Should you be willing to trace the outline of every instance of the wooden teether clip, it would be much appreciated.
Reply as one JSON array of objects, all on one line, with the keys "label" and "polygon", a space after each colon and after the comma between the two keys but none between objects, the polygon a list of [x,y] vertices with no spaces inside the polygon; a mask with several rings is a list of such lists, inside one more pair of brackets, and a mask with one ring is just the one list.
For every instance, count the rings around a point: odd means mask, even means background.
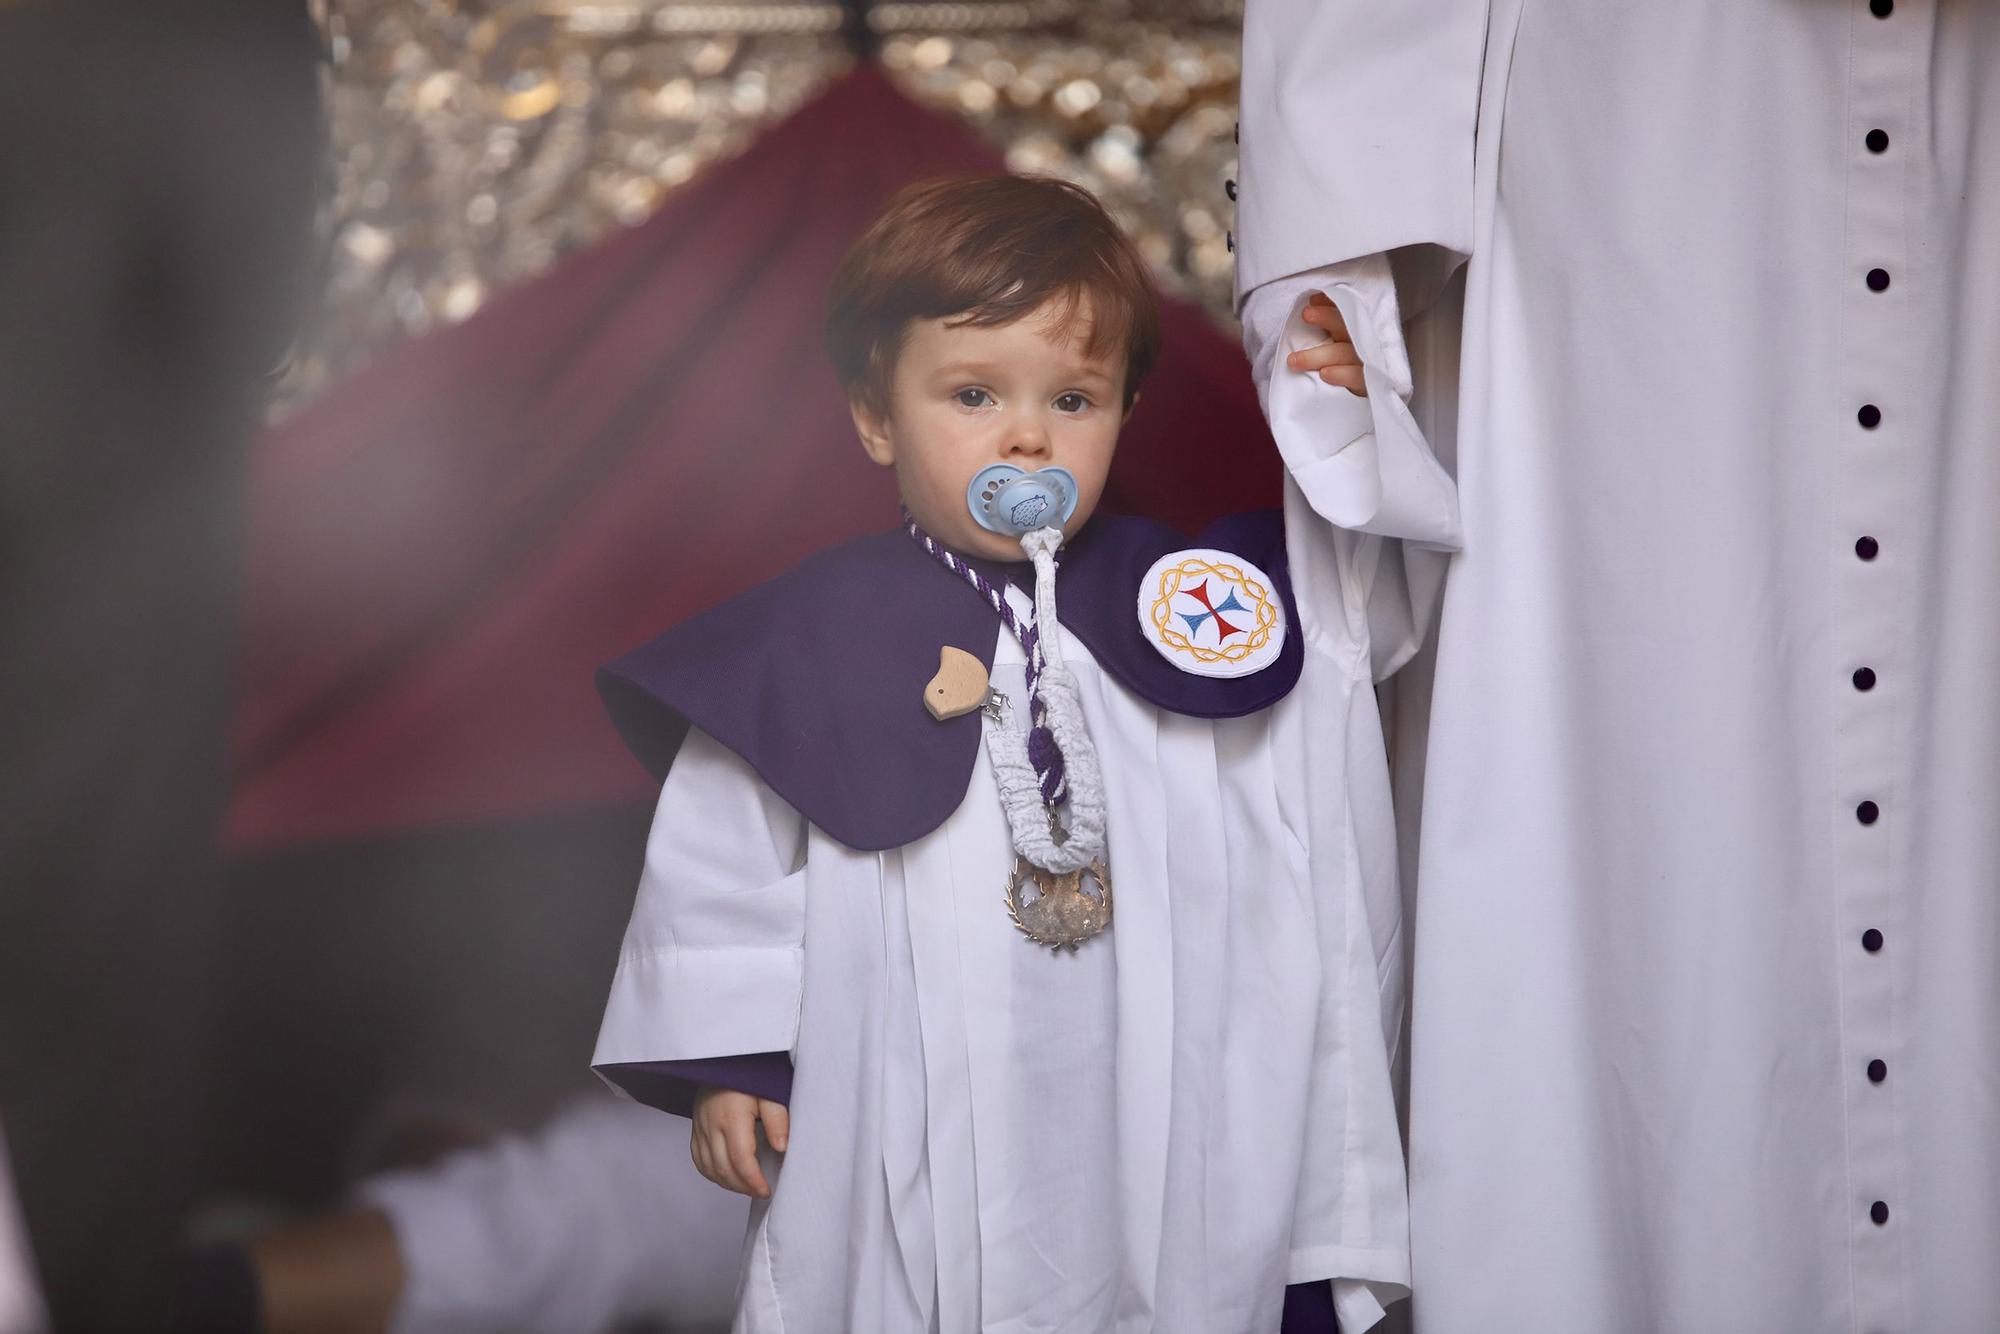
[{"label": "wooden teether clip", "polygon": [[989,694],[987,669],[974,655],[947,644],[941,648],[939,669],[924,688],[924,704],[933,717],[941,721],[955,718],[979,709],[987,703]]}]

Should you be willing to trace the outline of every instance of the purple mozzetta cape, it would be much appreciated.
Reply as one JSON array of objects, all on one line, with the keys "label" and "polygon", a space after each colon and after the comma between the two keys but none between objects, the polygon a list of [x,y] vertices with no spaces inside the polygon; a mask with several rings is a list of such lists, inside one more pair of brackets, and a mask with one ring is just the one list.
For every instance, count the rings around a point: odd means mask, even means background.
[{"label": "purple mozzetta cape", "polygon": [[[774,791],[828,835],[857,850],[878,851],[910,844],[939,827],[960,805],[980,749],[981,720],[977,712],[940,723],[923,707],[922,689],[938,668],[941,645],[959,647],[991,668],[999,620],[978,595],[898,529],[850,541],[678,626],[598,671],[597,686],[616,726],[638,758],[663,779],[688,725],[696,726],[745,759]],[[1298,633],[1288,634],[1279,658],[1262,671],[1230,680],[1183,673],[1152,648],[1137,623],[1138,584],[1158,557],[1191,544],[1237,553],[1273,574],[1292,626],[1297,625],[1278,512],[1264,511],[1223,519],[1193,544],[1158,522],[1119,516],[1097,516],[1064,550],[1057,583],[1059,619],[1118,683],[1158,708],[1198,717],[1221,718],[1256,713],[1283,698],[1297,681],[1303,654]],[[1032,585],[1032,568],[1023,563],[978,563],[990,580]]]},{"label": "purple mozzetta cape", "polygon": [[[938,564],[900,528],[847,542],[671,630],[598,671],[597,686],[613,721],[636,756],[662,780],[690,724],[741,756],[775,792],[828,835],[859,851],[887,850],[914,842],[939,827],[961,804],[980,750],[981,718],[975,713],[940,722],[925,709],[921,695],[946,644],[965,650],[990,669],[1000,622],[973,589]],[[1064,548],[1057,584],[1059,620],[1121,686],[1160,709],[1208,719],[1244,716],[1271,706],[1290,692],[1301,673],[1302,647],[1279,513],[1273,509],[1224,518],[1192,542],[1154,520],[1099,515]],[[1189,545],[1239,553],[1273,576],[1291,628],[1277,659],[1260,672],[1230,680],[1183,673],[1152,648],[1136,619],[1140,582],[1157,558]],[[783,1053],[754,1053],[707,1060],[625,1063],[598,1069],[638,1101],[687,1116],[699,1085],[725,1086],[784,1103],[789,1097],[791,1066]],[[1298,1285],[1287,1292],[1284,1330],[1303,1334],[1335,1327],[1326,1283]],[[1033,587],[1029,564],[974,561],[991,582]]]}]

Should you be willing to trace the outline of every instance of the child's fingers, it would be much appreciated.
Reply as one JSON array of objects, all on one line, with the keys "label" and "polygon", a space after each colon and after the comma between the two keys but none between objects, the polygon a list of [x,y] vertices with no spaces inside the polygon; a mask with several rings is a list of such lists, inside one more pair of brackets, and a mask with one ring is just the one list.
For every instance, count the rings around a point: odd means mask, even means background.
[{"label": "child's fingers", "polygon": [[761,1099],[758,1103],[758,1116],[763,1126],[765,1137],[773,1149],[782,1153],[787,1147],[789,1127],[788,1107],[782,1103]]},{"label": "child's fingers", "polygon": [[714,1174],[711,1178],[715,1183],[730,1191],[747,1195],[753,1193],[749,1183],[740,1171],[732,1149],[734,1134],[730,1128],[715,1127],[708,1134],[708,1153]]},{"label": "child's fingers", "polygon": [[746,1119],[731,1124],[725,1136],[723,1148],[733,1177],[738,1183],[731,1188],[759,1198],[769,1196],[769,1188],[757,1159],[754,1124]]},{"label": "child's fingers", "polygon": [[1366,396],[1364,370],[1359,357],[1351,343],[1329,341],[1293,352],[1287,358],[1287,366],[1294,371],[1317,375],[1328,384],[1343,388],[1360,396]]},{"label": "child's fingers", "polygon": [[1309,295],[1307,306],[1303,310],[1300,317],[1308,323],[1326,329],[1336,338],[1345,341],[1350,337],[1344,318],[1339,309],[1325,293],[1316,291]]},{"label": "child's fingers", "polygon": [[1319,371],[1319,376],[1326,384],[1345,389],[1359,397],[1367,397],[1363,367],[1356,365],[1352,366],[1330,366]]},{"label": "child's fingers", "polygon": [[693,1150],[698,1169],[705,1178],[724,1189],[742,1193],[742,1187],[736,1181],[724,1150],[722,1131],[712,1126],[697,1126]]},{"label": "child's fingers", "polygon": [[757,1158],[757,1125],[761,1120],[771,1147],[782,1152],[788,1140],[789,1116],[786,1105],[726,1090],[709,1090],[698,1099],[690,1145],[691,1155],[698,1171],[711,1182],[735,1192],[764,1199],[771,1191]]},{"label": "child's fingers", "polygon": [[1297,350],[1287,356],[1287,366],[1298,371],[1315,371],[1334,366],[1360,366],[1359,354],[1351,343],[1328,341]]}]

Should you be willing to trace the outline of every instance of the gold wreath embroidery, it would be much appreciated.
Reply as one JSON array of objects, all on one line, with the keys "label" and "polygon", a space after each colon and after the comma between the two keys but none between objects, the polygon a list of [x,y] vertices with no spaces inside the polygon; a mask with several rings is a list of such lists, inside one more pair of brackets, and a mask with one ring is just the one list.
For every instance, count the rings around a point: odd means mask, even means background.
[{"label": "gold wreath embroidery", "polygon": [[[1149,618],[1161,642],[1204,663],[1235,663],[1252,656],[1267,644],[1279,621],[1278,605],[1264,585],[1248,577],[1242,569],[1234,565],[1191,558],[1162,571]],[[1201,647],[1171,625],[1171,600],[1190,579],[1212,576],[1235,583],[1255,601],[1256,626],[1236,643],[1215,649]]]}]

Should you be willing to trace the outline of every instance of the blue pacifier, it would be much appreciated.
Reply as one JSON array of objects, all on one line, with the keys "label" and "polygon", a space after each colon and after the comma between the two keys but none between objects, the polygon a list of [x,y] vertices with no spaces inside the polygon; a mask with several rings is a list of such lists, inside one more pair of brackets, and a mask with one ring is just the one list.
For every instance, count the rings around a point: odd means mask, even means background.
[{"label": "blue pacifier", "polygon": [[1031,472],[1006,464],[993,464],[979,471],[970,481],[966,496],[969,513],[985,529],[1011,538],[1038,528],[1061,525],[1073,515],[1078,504],[1079,486],[1073,474],[1059,467],[1047,467]]}]

